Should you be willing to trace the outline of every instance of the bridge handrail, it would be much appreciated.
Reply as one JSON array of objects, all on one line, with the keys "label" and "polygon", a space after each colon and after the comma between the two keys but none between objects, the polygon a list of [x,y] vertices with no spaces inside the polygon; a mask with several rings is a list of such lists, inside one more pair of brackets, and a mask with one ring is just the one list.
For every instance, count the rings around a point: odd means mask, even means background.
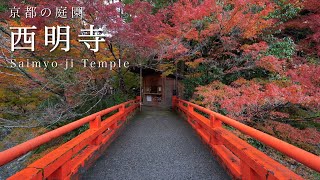
[{"label": "bridge handrail", "polygon": [[8,149],[4,151],[0,152],[0,166],[1,166],[10,162],[21,156],[50,141],[54,139],[72,131],[90,122],[95,120],[97,116],[101,117],[108,114],[109,113],[119,109],[119,111],[123,110],[127,104],[137,103],[138,99],[134,99],[136,100],[131,100],[115,106],[102,110],[98,112],[85,117],[73,122],[41,135],[34,138],[25,142]]},{"label": "bridge handrail", "polygon": [[[320,172],[320,157],[290,144],[260,131],[248,126],[237,121],[215,112],[190,102],[174,97],[173,100],[173,106],[180,108],[185,108],[191,113],[195,113],[202,116],[202,115],[193,110],[195,109],[208,115],[210,118],[202,117],[207,119],[210,124],[215,123],[220,124],[216,121],[220,121],[233,127],[237,129],[243,133],[250,136],[255,139],[267,145],[288,156],[303,164],[316,171]],[[213,127],[214,129],[214,124]]]}]

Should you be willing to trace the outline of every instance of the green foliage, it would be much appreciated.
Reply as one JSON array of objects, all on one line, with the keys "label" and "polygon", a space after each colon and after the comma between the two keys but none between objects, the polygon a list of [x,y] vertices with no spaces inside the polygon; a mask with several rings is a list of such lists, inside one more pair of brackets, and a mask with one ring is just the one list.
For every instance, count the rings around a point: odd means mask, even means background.
[{"label": "green foliage", "polygon": [[234,4],[226,4],[223,8],[224,11],[230,11],[234,9]]},{"label": "green foliage", "polygon": [[29,111],[33,111],[41,102],[42,101],[39,97],[39,92],[35,91],[27,93],[14,88],[12,89],[0,89],[0,109],[3,108],[11,109],[11,111],[5,112],[0,112],[0,117],[7,119],[14,120],[21,119],[26,118],[22,116],[25,112]]},{"label": "green foliage", "polygon": [[122,15],[122,17],[126,23],[132,22],[132,17],[129,15],[131,14],[125,13]]},{"label": "green foliage", "polygon": [[123,79],[125,88],[127,92],[120,92],[121,87],[118,86],[120,85],[119,81],[121,81],[119,74],[114,76],[110,78],[111,84],[116,93],[123,93],[121,96],[127,97],[125,98],[128,99],[133,98],[138,95],[137,94],[136,92],[139,88],[139,84],[140,80],[139,78],[139,74],[133,73],[126,69],[122,71],[122,75],[121,75]]},{"label": "green foliage", "polygon": [[0,4],[0,13],[2,13],[8,10],[8,5],[6,1],[1,1]]},{"label": "green foliage", "polygon": [[313,175],[314,179],[320,179],[320,173],[316,172],[313,172]]},{"label": "green foliage", "polygon": [[274,1],[280,8],[275,10],[274,12],[270,13],[267,17],[267,19],[276,18],[274,19],[279,19],[281,24],[282,23],[285,22],[297,16],[298,12],[299,13],[301,9],[302,8],[294,6],[293,4],[287,3],[287,0],[274,0]]},{"label": "green foliage", "polygon": [[200,20],[193,20],[192,22],[196,29],[196,30],[200,32],[201,31],[205,29],[209,24],[213,22],[213,16],[206,16],[206,17]]},{"label": "green foliage", "polygon": [[130,4],[134,3],[134,0],[122,0],[122,3],[126,4]]},{"label": "green foliage", "polygon": [[184,85],[184,93],[183,95],[185,99],[190,99],[192,96],[195,90],[195,89],[198,85],[197,86],[198,82],[197,78],[187,78],[182,81]]},{"label": "green foliage", "polygon": [[175,0],[170,0],[172,1],[164,0],[146,0],[146,1],[151,3],[153,6],[154,7],[153,10],[154,13],[158,12],[159,10],[170,5],[170,4],[174,4],[173,3],[177,1]]},{"label": "green foliage", "polygon": [[256,78],[267,78],[271,75],[270,74],[267,70],[260,68],[253,68],[255,69],[251,69],[243,70],[239,71],[227,74],[226,74],[222,77],[222,81],[223,83],[228,85],[235,81],[241,77],[242,77],[247,80],[250,80]]},{"label": "green foliage", "polygon": [[288,121],[285,122],[289,124],[292,126],[302,130],[308,128],[316,128],[319,132],[320,130],[320,122],[316,122],[318,121],[316,119],[320,117],[320,111],[316,112],[314,112],[296,105],[288,105],[290,106],[281,108],[281,111],[286,113],[290,114],[290,117]]},{"label": "green foliage", "polygon": [[282,32],[280,30],[279,34],[282,33],[286,35],[288,35],[294,39],[296,41],[294,42],[299,42],[301,40],[306,38],[307,36],[312,34],[313,33],[311,29],[309,28],[290,27],[285,28]]},{"label": "green foliage", "polygon": [[50,96],[50,97],[46,99],[39,104],[38,108],[42,110],[48,107],[51,107],[61,102],[61,100],[56,96]]},{"label": "green foliage", "polygon": [[250,9],[251,13],[255,14],[260,12],[264,9],[262,8],[264,7],[256,5],[252,5]]},{"label": "green foliage", "polygon": [[307,61],[311,64],[319,65],[320,63],[320,58],[318,57],[307,57]]},{"label": "green foliage", "polygon": [[295,51],[295,44],[293,40],[289,37],[284,37],[284,38],[278,41],[275,41],[275,39],[270,43],[269,48],[265,54],[267,56],[272,55],[276,57],[281,59],[282,58],[287,58],[289,59],[294,55]]},{"label": "green foliage", "polygon": [[247,141],[249,144],[262,151],[264,151],[266,148],[266,146],[259,141],[255,139],[251,138],[248,138]]},{"label": "green foliage", "polygon": [[130,72],[128,72],[124,75],[124,79],[126,87],[129,91],[129,97],[133,98],[138,94],[135,94],[134,90],[139,89],[139,84],[136,82],[140,82],[140,78],[138,74]]},{"label": "green foliage", "polygon": [[89,129],[89,125],[87,124],[84,125],[73,131],[72,131],[69,133],[63,136],[63,142],[66,142],[70,140],[84,132]]},{"label": "green foliage", "polygon": [[303,130],[307,128],[316,128],[319,132],[320,130],[320,123],[319,123],[316,121],[310,120],[306,121],[302,121],[298,120],[296,121],[292,120],[294,121],[286,122],[292,126],[301,130]]},{"label": "green foliage", "polygon": [[[89,115],[112,106],[119,104],[128,100],[129,99],[129,95],[127,94],[125,94],[119,91],[120,92],[116,92],[110,95],[107,95],[100,100],[97,96],[97,98],[93,98],[85,104],[76,110],[79,114],[83,114],[83,113],[87,112],[87,113],[83,115]],[[89,112],[88,109],[91,109]],[[80,118],[82,117],[77,117]],[[93,107],[95,108],[92,108]]]},{"label": "green foliage", "polygon": [[3,12],[7,11],[6,10],[6,7],[4,6],[0,6],[0,13]]},{"label": "green foliage", "polygon": [[222,71],[223,70],[215,66],[210,66],[206,64],[200,64],[195,70],[194,74],[198,74],[198,76],[191,76],[186,78],[182,81],[184,85],[184,98],[189,99],[192,97],[196,87],[209,84],[211,82],[215,80],[219,80],[221,77]]},{"label": "green foliage", "polygon": [[88,129],[89,129],[89,125],[87,124],[85,124],[77,129],[70,132],[47,143],[40,146],[32,152],[35,154],[39,154],[55,146],[60,145],[68,141],[69,141],[75,137],[79,135]]},{"label": "green foliage", "polygon": [[[159,10],[164,8],[177,1],[175,0],[168,1],[166,0],[143,0],[150,3],[153,7],[153,13],[155,13],[159,11]],[[120,2],[123,2],[121,3],[128,4],[132,4],[136,1],[134,0],[124,0]]]},{"label": "green foliage", "polygon": [[237,130],[235,128],[227,124],[223,124],[223,128],[228,129],[226,130],[232,131]]}]

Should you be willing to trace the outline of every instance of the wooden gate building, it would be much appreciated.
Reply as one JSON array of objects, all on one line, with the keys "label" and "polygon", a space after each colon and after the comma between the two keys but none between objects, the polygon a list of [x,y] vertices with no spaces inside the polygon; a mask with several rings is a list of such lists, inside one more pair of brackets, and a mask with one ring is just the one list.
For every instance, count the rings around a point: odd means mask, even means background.
[{"label": "wooden gate building", "polygon": [[[172,96],[177,94],[181,94],[183,89],[183,87],[180,81],[181,77],[177,77],[173,75],[171,75],[165,76],[161,70],[155,69],[148,67],[142,67],[142,101],[143,105],[148,106],[164,107],[167,108],[171,106],[172,104]],[[130,68],[130,70],[135,73],[140,73],[140,67],[135,66]]]}]

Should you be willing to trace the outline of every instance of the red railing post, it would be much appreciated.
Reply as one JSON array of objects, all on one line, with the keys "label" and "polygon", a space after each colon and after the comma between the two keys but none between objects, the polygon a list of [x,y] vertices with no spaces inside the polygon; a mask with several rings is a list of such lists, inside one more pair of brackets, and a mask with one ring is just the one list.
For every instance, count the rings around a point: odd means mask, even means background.
[{"label": "red railing post", "polygon": [[173,110],[176,106],[177,100],[177,96],[172,96],[172,108]]},{"label": "red railing post", "polygon": [[101,127],[101,115],[97,115],[95,119],[89,122],[90,129],[95,129]]},{"label": "red railing post", "polygon": [[119,109],[120,114],[121,113],[125,113],[125,105],[123,104],[122,103]]},{"label": "red railing post", "polygon": [[[264,177],[261,177],[247,164],[242,160],[241,159],[240,163],[241,179],[252,180],[261,179]],[[272,179],[271,176],[270,179]]]},{"label": "red railing post", "polygon": [[71,160],[69,160],[60,167],[47,178],[49,180],[65,179],[66,179],[67,176],[70,175],[72,164],[71,165]]},{"label": "red railing post", "polygon": [[138,103],[134,105],[136,106],[134,107],[139,107],[140,111],[142,110],[142,101],[141,96],[136,96],[135,103]]},{"label": "red railing post", "polygon": [[[212,129],[222,127],[222,122],[218,119],[215,117],[213,113],[209,114],[210,125]],[[214,134],[213,135],[211,131],[210,136],[210,144],[215,145],[219,144],[219,141]]]},{"label": "red railing post", "polygon": [[193,111],[194,113],[194,107],[192,106],[188,103],[187,106],[188,111],[187,116],[189,122],[192,122],[192,117],[191,119],[192,115]]},{"label": "red railing post", "polygon": [[125,121],[126,119],[126,110],[124,102],[123,104],[120,104],[119,111],[118,113],[122,114],[121,115],[120,119],[114,122],[115,123],[111,125],[110,128],[114,130],[115,130],[117,129],[119,124],[118,125],[119,121]]},{"label": "red railing post", "polygon": [[[89,122],[90,129],[97,129],[101,127],[101,115],[97,115],[95,119]],[[101,143],[102,139],[102,135],[101,134],[97,136],[91,143],[91,145],[99,145]]]},{"label": "red railing post", "polygon": [[124,120],[124,122],[127,118],[127,114],[125,104],[121,104],[119,111],[122,113],[123,113],[122,120]]},{"label": "red railing post", "polygon": [[209,117],[210,121],[210,124],[212,128],[222,127],[222,122],[213,115],[215,114],[210,114],[210,119]]}]

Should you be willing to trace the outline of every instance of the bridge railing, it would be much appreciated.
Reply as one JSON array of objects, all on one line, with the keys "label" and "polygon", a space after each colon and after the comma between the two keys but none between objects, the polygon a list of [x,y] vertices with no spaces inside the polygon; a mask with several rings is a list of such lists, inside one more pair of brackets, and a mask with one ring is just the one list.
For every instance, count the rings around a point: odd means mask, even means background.
[{"label": "bridge railing", "polygon": [[237,129],[243,133],[259,141],[292,158],[316,171],[320,172],[320,157],[299,148],[276,138],[260,131],[243,124],[237,121],[190,102],[179,99],[174,96],[172,100],[172,106],[180,111],[186,116],[187,120],[202,138],[212,149],[222,163],[235,178],[250,179],[302,179],[302,178],[284,166],[272,159],[268,156],[239,138],[229,131],[222,127],[222,122]]},{"label": "bridge railing", "polygon": [[[30,140],[2,152],[0,152],[0,166],[4,165],[17,158],[52,140],[72,131],[86,124],[89,124],[89,129],[44,156],[9,178],[10,179],[69,179],[72,177],[77,177],[78,171],[93,162],[110,143],[115,136],[117,131],[125,122],[129,114],[133,112],[139,105],[138,103],[140,98],[138,96],[136,99],[111,107],[68,124]],[[110,116],[103,120],[102,121],[103,116]]]}]

